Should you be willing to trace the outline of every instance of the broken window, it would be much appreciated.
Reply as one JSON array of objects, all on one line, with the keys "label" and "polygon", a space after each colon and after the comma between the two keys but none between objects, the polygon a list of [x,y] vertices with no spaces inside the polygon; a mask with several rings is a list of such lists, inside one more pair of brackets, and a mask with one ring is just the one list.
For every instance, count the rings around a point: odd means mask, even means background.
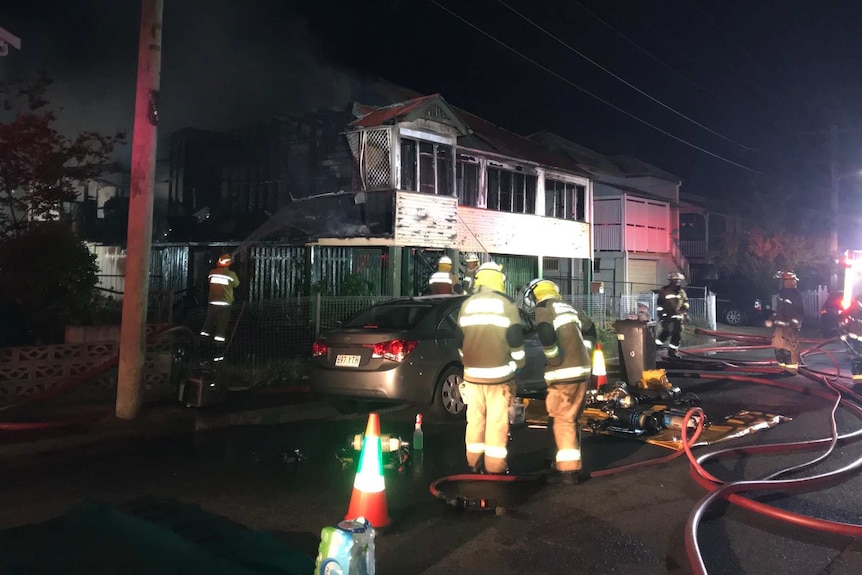
[{"label": "broken window", "polygon": [[400,167],[401,169],[401,189],[409,191],[418,191],[417,182],[417,141],[406,139],[401,139]]},{"label": "broken window", "polygon": [[456,182],[459,205],[476,207],[474,206],[478,206],[479,192],[479,164],[475,159],[468,156],[460,155],[457,162],[457,178]]},{"label": "broken window", "polygon": [[586,221],[586,187],[569,182],[547,178],[545,182],[545,216],[578,221]]},{"label": "broken window", "polygon": [[401,189],[439,195],[452,195],[452,147],[434,143],[401,138]]},{"label": "broken window", "polygon": [[488,197],[487,208],[502,211],[520,213],[535,213],[536,190],[537,184],[537,176],[517,171],[512,171],[495,167],[488,167]]}]

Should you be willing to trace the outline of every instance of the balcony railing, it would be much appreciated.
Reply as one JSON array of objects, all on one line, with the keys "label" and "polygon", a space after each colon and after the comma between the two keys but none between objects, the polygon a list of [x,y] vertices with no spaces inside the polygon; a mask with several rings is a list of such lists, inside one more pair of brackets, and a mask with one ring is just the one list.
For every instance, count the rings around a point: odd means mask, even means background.
[{"label": "balcony railing", "polygon": [[707,257],[708,253],[708,248],[706,240],[680,240],[679,243],[683,255],[689,258],[697,257],[702,258]]}]

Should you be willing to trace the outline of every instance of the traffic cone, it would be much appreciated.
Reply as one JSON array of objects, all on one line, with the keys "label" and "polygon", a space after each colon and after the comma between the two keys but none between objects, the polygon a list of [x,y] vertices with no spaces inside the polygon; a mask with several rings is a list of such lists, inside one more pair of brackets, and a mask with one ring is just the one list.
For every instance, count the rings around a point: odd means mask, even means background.
[{"label": "traffic cone", "polygon": [[607,374],[604,356],[601,348],[601,344],[597,342],[593,357],[591,384],[594,389],[598,389],[603,385],[607,383]]},{"label": "traffic cone", "polygon": [[385,492],[380,434],[379,413],[371,412],[369,417],[361,452],[359,464],[348,512],[344,519],[349,520],[363,517],[369,521],[373,528],[379,529],[390,524]]}]

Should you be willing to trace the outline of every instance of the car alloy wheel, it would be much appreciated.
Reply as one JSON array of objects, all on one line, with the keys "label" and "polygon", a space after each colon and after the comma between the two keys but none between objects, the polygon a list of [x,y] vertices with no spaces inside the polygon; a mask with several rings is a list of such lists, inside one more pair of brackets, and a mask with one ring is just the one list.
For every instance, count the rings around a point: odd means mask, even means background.
[{"label": "car alloy wheel", "polygon": [[741,310],[734,308],[725,311],[725,323],[735,326],[742,325],[744,321],[744,316]]},{"label": "car alloy wheel", "polygon": [[463,379],[461,370],[454,366],[446,369],[441,376],[436,389],[435,398],[435,406],[441,415],[447,416],[451,418],[459,418],[465,416],[466,406],[461,398],[459,386]]}]

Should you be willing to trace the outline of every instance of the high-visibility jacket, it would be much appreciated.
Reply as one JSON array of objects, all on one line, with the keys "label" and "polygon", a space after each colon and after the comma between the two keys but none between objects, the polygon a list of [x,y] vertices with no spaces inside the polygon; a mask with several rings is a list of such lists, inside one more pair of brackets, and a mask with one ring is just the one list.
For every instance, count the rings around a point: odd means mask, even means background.
[{"label": "high-visibility jacket", "polygon": [[797,330],[801,330],[802,322],[804,315],[804,306],[801,293],[795,288],[783,288],[779,291],[778,300],[773,321],[774,324],[782,327],[791,327]]},{"label": "high-visibility jacket", "polygon": [[432,294],[450,294],[454,293],[452,279],[449,273],[447,272],[438,271],[438,272],[433,273],[429,280],[430,290]]},{"label": "high-visibility jacket", "polygon": [[462,360],[465,381],[478,384],[493,384],[506,382],[513,379],[516,369],[523,368],[526,363],[526,356],[523,340],[523,331],[518,309],[513,300],[502,294],[482,285],[476,293],[465,300],[461,307],[458,317],[456,335]]},{"label": "high-visibility jacket", "polygon": [[685,290],[680,287],[670,284],[662,287],[659,291],[657,301],[657,308],[658,316],[662,319],[677,319],[682,320],[689,307],[688,299]]},{"label": "high-visibility jacket", "polygon": [[591,376],[591,362],[581,331],[581,325],[577,311],[564,301],[550,299],[541,302],[536,306],[535,313],[537,332],[542,343],[546,360],[545,380],[548,385],[559,383],[570,383],[586,381]]},{"label": "high-visibility jacket", "polygon": [[216,267],[209,272],[209,303],[213,305],[231,305],[234,301],[234,289],[239,286],[239,281],[237,275],[227,267]]}]

